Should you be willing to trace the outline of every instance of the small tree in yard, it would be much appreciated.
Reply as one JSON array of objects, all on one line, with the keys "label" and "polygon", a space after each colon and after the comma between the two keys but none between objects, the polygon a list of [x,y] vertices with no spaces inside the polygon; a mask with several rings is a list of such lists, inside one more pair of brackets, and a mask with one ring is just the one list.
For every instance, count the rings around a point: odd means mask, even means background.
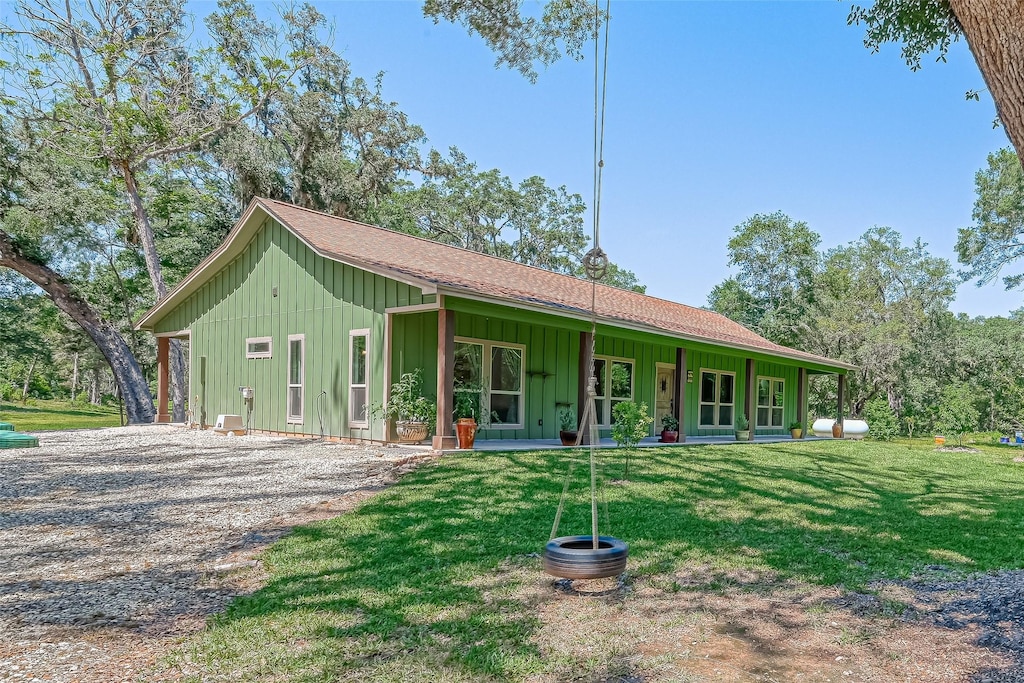
[{"label": "small tree in yard", "polygon": [[882,396],[876,396],[868,401],[864,408],[863,415],[870,428],[869,436],[873,439],[887,441],[896,438],[900,432],[898,419],[892,410],[887,399]]},{"label": "small tree in yard", "polygon": [[963,446],[963,435],[976,429],[978,424],[979,412],[974,404],[974,396],[969,386],[962,384],[956,384],[946,387],[943,391],[937,413],[937,427],[949,435],[956,434],[959,446]]},{"label": "small tree in yard", "polygon": [[648,415],[648,405],[644,402],[636,403],[632,401],[624,401],[615,405],[612,410],[613,416],[613,423],[611,431],[612,437],[620,448],[625,448],[626,464],[624,478],[628,478],[631,452],[643,438],[648,435],[649,426],[653,423],[653,417]]}]

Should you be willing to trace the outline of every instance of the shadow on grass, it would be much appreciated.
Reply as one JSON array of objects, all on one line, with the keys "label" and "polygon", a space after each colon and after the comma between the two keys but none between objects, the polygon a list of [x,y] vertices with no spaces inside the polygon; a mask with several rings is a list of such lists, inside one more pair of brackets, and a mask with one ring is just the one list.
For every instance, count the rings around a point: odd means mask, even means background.
[{"label": "shadow on grass", "polygon": [[[238,600],[215,621],[197,648],[209,664],[252,670],[254,677],[302,672],[301,679],[320,680],[360,671],[360,678],[417,679],[416,670],[442,667],[455,680],[491,677],[513,681],[550,667],[531,638],[541,624],[535,607],[517,591],[527,574],[504,571],[509,565],[536,568],[551,525],[564,471],[563,452],[460,454],[409,475],[399,485],[349,515],[297,530],[266,553],[272,577],[264,589]],[[933,564],[966,571],[1021,567],[1019,547],[1024,476],[994,457],[930,459],[923,451],[880,445],[786,444],[753,448],[715,446],[643,451],[632,458],[630,483],[605,488],[611,513],[611,533],[630,542],[630,572],[635,575],[669,575],[695,567],[750,569],[781,580],[862,589],[873,579],[902,578]],[[562,534],[584,533],[590,529],[584,470],[580,467],[562,524]],[[604,473],[614,479],[622,465],[621,453],[612,452]]]}]

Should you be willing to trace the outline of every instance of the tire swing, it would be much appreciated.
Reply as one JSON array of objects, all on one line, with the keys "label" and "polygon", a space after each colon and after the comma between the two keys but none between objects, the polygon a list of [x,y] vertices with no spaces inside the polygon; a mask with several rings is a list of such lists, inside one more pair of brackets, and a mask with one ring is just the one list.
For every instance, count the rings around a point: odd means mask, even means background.
[{"label": "tire swing", "polygon": [[[581,418],[581,426],[586,425],[589,430],[589,452],[591,508],[591,535],[557,536],[566,497],[578,453],[571,458],[549,540],[542,556],[543,569],[547,574],[564,579],[595,579],[617,576],[625,572],[628,554],[628,543],[609,535],[600,535],[598,527],[597,476],[596,447],[600,437],[597,425],[595,401],[597,380],[592,362],[587,391],[587,399]],[[600,117],[598,117],[598,41],[595,39],[595,109],[594,246],[584,257],[583,263],[586,274],[592,285],[590,357],[595,355],[594,341],[596,337],[596,290],[598,282],[606,276],[609,264],[608,257],[599,245],[599,225],[601,180],[603,164],[604,102],[604,84],[600,92]],[[606,83],[608,31],[606,19],[605,27],[604,78]],[[599,21],[600,14],[595,0],[595,22]],[[584,431],[580,430],[575,446],[580,445]],[[607,501],[605,501],[605,521],[608,526]]]}]

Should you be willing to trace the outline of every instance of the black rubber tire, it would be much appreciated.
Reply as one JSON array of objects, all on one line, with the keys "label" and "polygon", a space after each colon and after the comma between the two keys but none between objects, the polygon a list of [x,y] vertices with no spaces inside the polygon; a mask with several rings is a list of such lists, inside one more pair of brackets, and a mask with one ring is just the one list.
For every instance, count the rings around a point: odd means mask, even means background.
[{"label": "black rubber tire", "polygon": [[591,535],[581,535],[555,538],[547,543],[543,557],[543,567],[545,572],[555,577],[571,579],[592,579],[616,576],[625,571],[628,554],[628,546],[624,541],[608,536],[599,536],[599,548],[594,550]]}]

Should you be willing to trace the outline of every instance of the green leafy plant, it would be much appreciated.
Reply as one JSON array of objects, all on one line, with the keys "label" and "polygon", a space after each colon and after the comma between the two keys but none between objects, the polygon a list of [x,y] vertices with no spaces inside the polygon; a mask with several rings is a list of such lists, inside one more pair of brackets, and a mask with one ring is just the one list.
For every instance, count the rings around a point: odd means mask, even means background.
[{"label": "green leafy plant", "polygon": [[789,424],[789,428],[790,430],[803,429],[803,424],[798,421],[794,421]]},{"label": "green leafy plant", "polygon": [[388,420],[392,419],[402,421],[425,422],[433,426],[436,418],[436,402],[422,394],[422,370],[418,368],[411,372],[403,373],[398,381],[392,384],[389,398],[387,402],[374,404],[371,409],[371,413],[375,418]]},{"label": "green leafy plant", "polygon": [[745,414],[737,414],[735,422],[735,427],[736,431],[746,431],[749,427],[749,420]]},{"label": "green leafy plant", "polygon": [[612,437],[620,447],[625,449],[626,459],[624,478],[628,478],[631,452],[642,439],[648,435],[648,430],[654,419],[648,413],[648,405],[644,402],[623,401],[616,404],[612,409],[613,421],[611,432]]},{"label": "green leafy plant", "polygon": [[461,388],[454,392],[454,420],[471,418],[477,420],[481,414],[480,406],[481,398],[480,388]]},{"label": "green leafy plant", "polygon": [[564,407],[559,410],[560,431],[572,432],[577,430],[577,420],[575,410],[570,406],[568,407]]},{"label": "green leafy plant", "polygon": [[677,431],[679,426],[679,422],[677,418],[670,414],[665,414],[661,419],[662,426],[664,430],[669,431]]},{"label": "green leafy plant", "polygon": [[864,408],[863,416],[870,429],[868,437],[872,439],[886,441],[891,440],[899,436],[900,431],[898,419],[892,410],[886,397],[882,396],[876,396],[867,402]]},{"label": "green leafy plant", "polygon": [[937,426],[948,435],[957,435],[958,445],[963,446],[963,435],[978,428],[979,412],[975,406],[971,389],[965,384],[955,384],[944,388],[941,397],[941,402],[937,411]]}]

